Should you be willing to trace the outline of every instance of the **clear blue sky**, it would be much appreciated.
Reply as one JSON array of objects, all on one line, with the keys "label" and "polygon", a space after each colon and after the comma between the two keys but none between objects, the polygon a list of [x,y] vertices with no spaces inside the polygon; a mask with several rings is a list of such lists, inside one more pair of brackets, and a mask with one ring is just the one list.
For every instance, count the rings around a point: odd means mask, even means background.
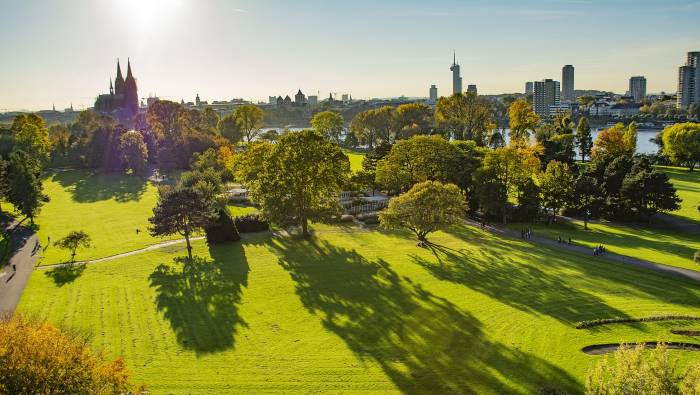
[{"label": "clear blue sky", "polygon": [[499,1],[438,1],[326,0],[322,1],[156,0],[0,0],[0,110],[58,108],[91,106],[97,93],[107,92],[109,79],[115,76],[116,58],[131,58],[141,97],[153,93],[163,98],[191,101],[198,92],[204,101],[239,97],[266,100],[268,95],[293,95],[299,87],[306,93],[350,92],[354,98],[399,96],[426,96],[430,84],[437,84],[441,95],[451,91],[450,62],[455,48],[465,84],[476,83],[480,93],[522,92],[525,81],[546,78],[561,79],[561,66],[572,63],[576,69],[576,89],[593,88],[625,92],[630,75],[646,75],[649,92],[676,90],[678,68],[684,61],[686,51],[700,50],[700,1],[609,1],[599,0]]}]

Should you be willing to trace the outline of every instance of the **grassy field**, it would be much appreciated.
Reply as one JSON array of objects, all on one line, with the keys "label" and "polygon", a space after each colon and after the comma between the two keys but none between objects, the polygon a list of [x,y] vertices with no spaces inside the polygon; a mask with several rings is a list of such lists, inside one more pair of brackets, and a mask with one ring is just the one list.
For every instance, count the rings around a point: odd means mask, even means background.
[{"label": "grassy field", "polygon": [[584,230],[582,221],[575,220],[571,221],[560,220],[554,225],[510,224],[510,229],[519,230],[530,227],[537,235],[555,239],[559,236],[566,240],[571,236],[573,243],[592,247],[602,244],[611,252],[659,263],[695,270],[700,270],[700,266],[693,262],[693,254],[700,249],[700,234],[694,234],[669,230],[661,227],[651,227],[640,225],[627,225],[602,221],[598,223],[589,223],[589,230]]},{"label": "grassy field", "polygon": [[[683,280],[552,249],[536,248],[519,240],[502,239],[469,226],[435,234],[430,240],[439,245],[435,250],[418,248],[408,234],[316,225],[313,241],[273,238],[265,233],[247,237],[243,242],[209,248],[202,240],[194,243],[194,252],[208,261],[183,266],[172,259],[185,253],[183,244],[87,267],[82,270],[34,271],[20,304],[19,311],[88,332],[95,347],[125,357],[134,374],[135,383],[147,382],[153,393],[316,392],[504,393],[531,393],[542,385],[554,385],[572,392],[580,392],[586,371],[600,358],[581,353],[582,346],[601,343],[658,340],[690,340],[670,333],[671,328],[691,325],[683,322],[609,325],[587,330],[574,329],[576,321],[609,317],[639,317],[662,313],[696,313],[700,302],[700,286]],[[682,367],[700,359],[700,353],[671,351]]]},{"label": "grassy field", "polygon": [[681,204],[681,209],[671,214],[673,215],[700,223],[700,212],[697,207],[700,206],[700,171],[689,172],[687,168],[669,167],[660,167],[669,177],[678,191],[679,197],[683,200]]},{"label": "grassy field", "polygon": [[[40,265],[66,262],[70,257],[70,253],[53,246],[54,242],[63,237],[72,230],[82,230],[88,233],[92,239],[93,247],[79,250],[76,259],[83,260],[99,258],[125,252],[161,242],[165,239],[151,237],[147,232],[148,220],[157,201],[157,189],[155,185],[141,178],[121,175],[98,174],[80,170],[53,172],[43,179],[44,192],[50,196],[50,201],[43,206],[36,220],[39,227],[38,235],[42,246]],[[46,245],[49,237],[52,245]]]},{"label": "grassy field", "polygon": [[351,170],[352,172],[356,172],[360,170],[362,170],[362,164],[365,154],[363,153],[358,152],[349,150],[344,150],[344,151],[349,158],[350,162]]}]

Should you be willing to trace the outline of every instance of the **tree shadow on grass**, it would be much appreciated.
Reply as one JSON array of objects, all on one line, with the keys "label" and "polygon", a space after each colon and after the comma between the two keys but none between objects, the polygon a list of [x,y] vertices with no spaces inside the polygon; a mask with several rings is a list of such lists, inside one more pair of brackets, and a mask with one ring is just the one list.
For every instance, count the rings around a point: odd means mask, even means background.
[{"label": "tree shadow on grass", "polygon": [[191,262],[185,257],[176,258],[174,264],[163,264],[158,266],[150,276],[151,287],[156,288],[156,303],[158,310],[162,311],[175,333],[178,343],[187,349],[193,350],[198,354],[219,352],[235,347],[235,336],[239,327],[248,327],[238,312],[238,306],[241,302],[242,288],[246,287],[249,268],[241,243],[230,243],[225,245],[210,246],[211,260],[195,256]]},{"label": "tree shadow on grass", "polygon": [[53,174],[53,180],[57,182],[64,188],[71,190],[73,200],[79,203],[89,203],[104,200],[114,199],[119,202],[138,201],[146,191],[148,181],[142,177],[138,176],[130,176],[119,174],[98,173],[85,171],[71,170],[67,171],[63,171]]},{"label": "tree shadow on grass", "polygon": [[51,278],[58,287],[71,283],[81,276],[85,269],[85,264],[67,264],[69,265],[62,266],[49,270],[44,273],[47,277]]},{"label": "tree shadow on grass", "polygon": [[491,341],[483,330],[482,323],[469,313],[460,309],[447,300],[432,294],[406,277],[401,277],[383,260],[369,261],[355,251],[336,247],[326,242],[312,239],[303,241],[286,239],[273,241],[271,245],[278,255],[280,265],[286,269],[296,283],[296,291],[306,308],[321,317],[323,325],[343,339],[359,358],[375,360],[402,392],[413,393],[500,393],[533,392],[542,385],[555,385],[570,391],[580,391],[579,384],[567,372],[531,354]]}]

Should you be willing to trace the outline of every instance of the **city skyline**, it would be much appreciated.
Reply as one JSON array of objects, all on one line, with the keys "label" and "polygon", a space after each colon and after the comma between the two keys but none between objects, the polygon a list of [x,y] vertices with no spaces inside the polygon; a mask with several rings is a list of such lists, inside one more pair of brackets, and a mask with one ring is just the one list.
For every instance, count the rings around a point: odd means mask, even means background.
[{"label": "city skyline", "polygon": [[[18,110],[63,109],[72,103],[75,108],[91,107],[98,93],[107,91],[116,58],[131,58],[138,79],[140,96],[157,95],[164,99],[192,101],[197,92],[203,100],[229,100],[235,97],[264,101],[271,95],[292,94],[298,91],[324,98],[331,92],[349,92],[356,98],[407,96],[427,97],[429,87],[435,84],[441,95],[451,92],[452,78],[449,68],[455,50],[464,84],[477,84],[480,94],[521,93],[524,82],[551,78],[559,81],[563,65],[572,64],[576,69],[575,89],[596,89],[626,93],[630,76],[643,75],[647,78],[647,92],[676,92],[679,67],[687,52],[700,49],[700,28],[692,19],[700,10],[698,1],[651,2],[537,1],[525,6],[507,0],[486,6],[470,2],[444,1],[428,6],[420,2],[343,3],[219,1],[196,2],[147,0],[109,1],[69,0],[71,7],[42,0],[3,5],[0,21],[7,34],[0,35],[0,44],[12,54],[0,67],[0,111]],[[650,31],[662,33],[640,39],[639,30],[628,20],[647,21]],[[623,10],[628,17],[618,18]]]}]

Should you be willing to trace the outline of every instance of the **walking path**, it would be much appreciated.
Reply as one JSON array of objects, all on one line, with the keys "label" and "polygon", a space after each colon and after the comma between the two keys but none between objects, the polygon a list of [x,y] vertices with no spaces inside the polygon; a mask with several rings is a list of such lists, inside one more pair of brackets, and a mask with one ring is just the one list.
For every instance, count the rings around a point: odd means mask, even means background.
[{"label": "walking path", "polygon": [[[531,239],[523,239],[528,242],[567,250],[591,256],[593,260],[597,258],[611,260],[637,267],[655,271],[667,274],[677,275],[695,281],[700,282],[700,271],[696,271],[657,263],[608,252],[603,255],[593,257],[591,248],[577,245],[570,245],[566,243],[560,243],[555,240],[542,237],[538,237],[533,235]],[[514,238],[522,238],[518,231],[509,229],[486,225],[486,229],[493,233]],[[471,225],[477,227],[482,226],[479,222],[469,219],[465,221]]]},{"label": "walking path", "polygon": [[[58,264],[43,265],[36,268],[38,270],[44,270],[65,267],[73,265],[91,264],[109,261],[154,250],[177,244],[185,243],[185,239],[179,239],[164,242],[157,244],[151,245],[147,247],[110,256],[92,260]],[[190,238],[190,241],[200,240],[206,238],[203,236]]]},{"label": "walking path", "polygon": [[[38,257],[39,244],[36,235],[32,229],[22,226],[16,227],[16,222],[14,222],[7,228],[14,228],[10,233],[12,240],[12,246],[11,257],[8,264],[4,268],[0,268],[0,317],[13,313],[24,289]],[[12,269],[15,264],[16,272]]]}]

